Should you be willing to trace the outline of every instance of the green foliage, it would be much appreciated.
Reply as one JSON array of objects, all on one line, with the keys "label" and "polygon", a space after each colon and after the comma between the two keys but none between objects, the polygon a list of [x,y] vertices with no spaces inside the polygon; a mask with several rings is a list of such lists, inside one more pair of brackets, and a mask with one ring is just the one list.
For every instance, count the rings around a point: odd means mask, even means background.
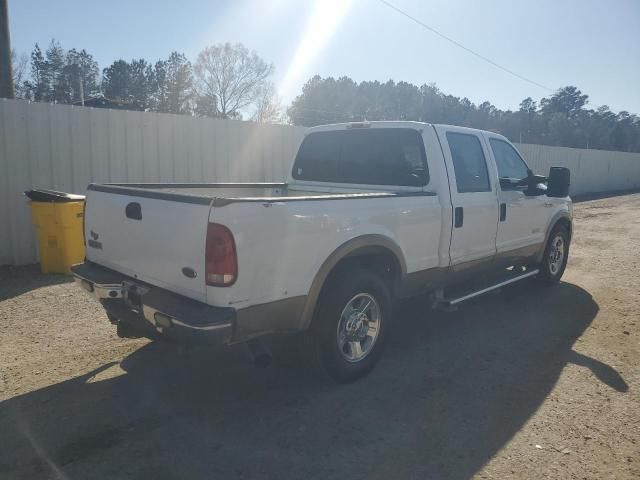
[{"label": "green foliage", "polygon": [[166,113],[173,113],[180,114],[191,113],[192,109],[190,102],[192,97],[192,82],[193,84],[191,64],[184,55],[174,51],[170,55],[168,59],[156,62],[154,69],[155,78],[154,105],[154,110]]},{"label": "green foliage", "polygon": [[82,91],[85,99],[93,96],[99,94],[100,90],[98,81],[99,71],[98,65],[91,54],[87,53],[84,49],[79,51],[73,48],[66,53],[66,64],[63,71],[65,78],[65,83],[68,89],[68,95],[65,100],[71,103],[80,102]]},{"label": "green foliage", "polygon": [[99,92],[98,77],[98,65],[91,55],[84,50],[79,51],[72,49],[66,53],[58,41],[52,40],[44,55],[37,43],[31,53],[31,78],[17,85],[17,91],[24,97],[36,101],[41,101],[55,103],[71,103],[80,101],[80,93],[83,88],[85,98],[86,98]]},{"label": "green foliage", "polygon": [[347,77],[325,78],[316,75],[303,86],[302,94],[295,98],[287,112],[292,124],[307,126],[331,123],[370,120],[410,120],[466,126],[500,132],[513,141],[582,148],[592,148],[640,152],[640,118],[627,112],[612,113],[606,105],[595,110],[585,109],[589,97],[573,86],[561,88],[548,98],[544,98],[537,104],[530,96],[523,100],[518,111],[502,111],[487,101],[475,106],[469,99],[445,94],[434,84],[425,84],[419,87],[405,82],[396,83],[391,80],[385,83],[366,81],[358,83]]},{"label": "green foliage", "polygon": [[130,63],[121,59],[116,61],[111,65],[103,70],[102,88],[106,98],[120,102],[130,104],[131,109],[140,110],[149,110],[153,103],[153,91],[156,84],[155,79],[155,74],[152,66],[143,59],[132,59]]},{"label": "green foliage", "polygon": [[541,112],[547,114],[562,113],[568,118],[575,118],[582,110],[587,103],[588,99],[588,95],[583,95],[582,92],[573,86],[568,86],[560,89],[549,98],[543,98],[540,103],[541,107]]},{"label": "green foliage", "polygon": [[[82,90],[86,99],[99,95],[126,104],[132,109],[227,118],[240,118],[244,114],[257,121],[281,121],[282,114],[272,81],[273,66],[240,44],[221,44],[208,47],[200,52],[193,67],[184,55],[174,51],[165,59],[152,64],[143,59],[117,60],[103,70],[100,84],[98,64],[86,50],[65,50],[53,39],[45,52],[36,44],[29,58],[24,57],[19,68],[13,70],[17,95],[35,101],[58,103],[79,103]],[[566,86],[538,102],[529,96],[521,102],[518,111],[500,110],[487,101],[476,105],[469,100],[444,93],[434,84],[413,85],[407,82],[355,81],[348,77],[324,78],[317,75],[309,80],[287,110],[290,122],[297,125],[310,126],[330,123],[369,120],[410,120],[467,126],[500,132],[513,141],[572,147],[640,152],[640,117],[625,111],[614,113],[606,106],[588,109],[588,96],[574,86]]]},{"label": "green foliage", "polygon": [[165,113],[188,114],[192,113],[192,82],[191,65],[183,54],[172,52],[167,60],[160,60],[153,66],[142,59],[134,59],[128,62],[121,59],[116,61],[110,66],[103,70],[102,88],[106,98],[129,104],[131,109],[156,111]]},{"label": "green foliage", "polygon": [[47,65],[39,45],[36,43],[31,55],[31,80],[26,80],[25,90],[29,93],[27,94],[33,101],[47,101],[49,95],[49,91]]}]

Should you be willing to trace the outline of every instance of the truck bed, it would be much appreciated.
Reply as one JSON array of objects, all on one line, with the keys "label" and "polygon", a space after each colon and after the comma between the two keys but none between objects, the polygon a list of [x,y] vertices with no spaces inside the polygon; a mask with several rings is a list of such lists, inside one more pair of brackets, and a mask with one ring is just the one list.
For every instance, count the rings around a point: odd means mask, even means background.
[{"label": "truck bed", "polygon": [[[392,192],[369,190],[354,190],[334,192],[322,192],[290,189],[285,183],[185,183],[163,184],[128,184],[93,184],[88,187],[85,228],[88,260],[136,279],[199,301],[207,301],[204,256],[208,224],[213,220],[235,229],[240,217],[251,225],[246,241],[266,242],[269,234],[278,245],[271,247],[279,249],[283,241],[281,233],[285,228],[301,228],[295,221],[304,213],[305,219],[317,218],[316,228],[325,229],[326,212],[339,212],[345,209],[332,200],[348,200],[353,209],[352,216],[362,216],[363,200],[406,196],[407,192]],[[237,233],[237,248],[242,248],[242,258],[251,258],[250,251],[258,247],[253,244],[245,246],[243,236]],[[263,208],[253,208],[252,202],[257,206],[272,204],[284,206],[266,216]],[[184,267],[193,273],[188,276],[182,272]]]},{"label": "truck bed", "polygon": [[286,183],[141,183],[113,183],[109,184],[90,184],[88,190],[100,192],[159,199],[189,203],[208,204],[219,207],[238,202],[266,202],[343,199],[352,198],[390,197],[398,195],[398,192],[377,190],[350,192],[326,192],[295,190],[290,190]]}]

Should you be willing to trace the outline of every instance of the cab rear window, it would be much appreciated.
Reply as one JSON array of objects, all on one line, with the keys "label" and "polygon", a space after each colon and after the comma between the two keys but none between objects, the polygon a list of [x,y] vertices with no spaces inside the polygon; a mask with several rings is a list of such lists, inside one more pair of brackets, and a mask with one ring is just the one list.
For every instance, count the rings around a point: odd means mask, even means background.
[{"label": "cab rear window", "polygon": [[410,186],[425,186],[429,180],[423,141],[419,131],[405,128],[367,128],[314,132],[306,136],[301,145],[294,163],[292,177],[297,180],[352,184]]}]

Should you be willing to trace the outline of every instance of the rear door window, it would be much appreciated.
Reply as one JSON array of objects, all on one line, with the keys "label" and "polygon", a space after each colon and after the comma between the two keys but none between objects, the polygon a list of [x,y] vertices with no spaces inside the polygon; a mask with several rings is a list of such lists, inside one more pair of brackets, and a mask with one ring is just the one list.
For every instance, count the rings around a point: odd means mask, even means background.
[{"label": "rear door window", "polygon": [[307,135],[301,145],[294,163],[292,175],[294,179],[312,181],[353,184],[411,186],[425,186],[428,182],[428,173],[422,136],[418,130],[399,128],[367,128],[316,132]]},{"label": "rear door window", "polygon": [[457,188],[458,193],[482,192],[491,191],[486,161],[484,153],[479,139],[476,135],[451,132],[447,132],[446,135],[450,150],[454,166]]}]

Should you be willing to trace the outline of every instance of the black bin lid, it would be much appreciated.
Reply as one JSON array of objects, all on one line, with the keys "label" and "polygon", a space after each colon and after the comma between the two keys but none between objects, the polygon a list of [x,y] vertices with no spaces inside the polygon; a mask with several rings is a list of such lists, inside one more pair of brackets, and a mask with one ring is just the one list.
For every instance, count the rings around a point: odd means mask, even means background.
[{"label": "black bin lid", "polygon": [[56,202],[60,203],[71,202],[84,201],[85,197],[84,195],[80,195],[44,189],[34,189],[23,192],[30,200],[38,202]]}]

